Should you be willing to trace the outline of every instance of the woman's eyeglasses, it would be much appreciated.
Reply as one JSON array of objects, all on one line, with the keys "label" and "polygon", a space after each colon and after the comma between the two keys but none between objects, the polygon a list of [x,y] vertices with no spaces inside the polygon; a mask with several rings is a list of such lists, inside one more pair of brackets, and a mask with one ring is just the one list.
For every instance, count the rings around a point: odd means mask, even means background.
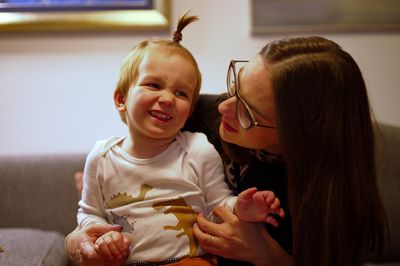
[{"label": "woman's eyeglasses", "polygon": [[237,118],[242,128],[249,129],[255,126],[259,127],[272,128],[272,129],[276,128],[275,126],[263,125],[257,122],[247,103],[242,99],[238,93],[239,89],[239,79],[236,67],[236,63],[245,63],[249,60],[231,60],[229,66],[227,76],[227,85],[228,95],[231,97],[236,96],[237,101],[236,102],[236,112]]}]

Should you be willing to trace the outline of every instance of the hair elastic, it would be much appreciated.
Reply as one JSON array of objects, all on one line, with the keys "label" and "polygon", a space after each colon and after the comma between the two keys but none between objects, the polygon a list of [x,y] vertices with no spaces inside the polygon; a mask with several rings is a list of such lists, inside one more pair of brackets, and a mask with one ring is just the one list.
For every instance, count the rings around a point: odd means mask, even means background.
[{"label": "hair elastic", "polygon": [[174,42],[179,44],[182,39],[182,33],[177,31],[175,31],[173,35],[173,40]]}]

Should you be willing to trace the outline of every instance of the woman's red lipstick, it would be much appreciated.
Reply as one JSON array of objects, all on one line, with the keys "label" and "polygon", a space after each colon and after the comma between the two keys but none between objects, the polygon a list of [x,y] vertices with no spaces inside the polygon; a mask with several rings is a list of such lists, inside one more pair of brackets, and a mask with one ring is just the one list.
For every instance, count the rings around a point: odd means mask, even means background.
[{"label": "woman's red lipstick", "polygon": [[221,122],[223,126],[224,129],[229,132],[237,132],[237,130],[230,126],[229,123],[228,123],[224,120],[221,121]]}]

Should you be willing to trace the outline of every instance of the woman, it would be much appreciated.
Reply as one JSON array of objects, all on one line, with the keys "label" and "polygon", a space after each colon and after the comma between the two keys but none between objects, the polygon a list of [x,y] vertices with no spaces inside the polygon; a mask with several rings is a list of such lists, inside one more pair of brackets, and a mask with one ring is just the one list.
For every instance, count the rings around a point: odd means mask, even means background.
[{"label": "woman", "polygon": [[[286,39],[270,43],[234,77],[235,83],[228,88],[231,97],[218,107],[223,117],[219,129],[221,138],[230,143],[249,148],[268,151],[282,156],[287,168],[288,184],[288,200],[293,229],[292,256],[294,265],[362,265],[369,252],[381,255],[387,234],[387,229],[384,211],[377,191],[374,158],[373,130],[366,88],[360,70],[352,57],[333,42],[320,37]],[[245,253],[247,257],[241,257],[233,248],[238,233],[231,233],[226,227],[237,221],[224,211],[225,218],[235,222],[218,225],[209,223],[200,215],[195,233],[201,244],[206,250],[219,255],[245,260],[254,257],[253,264],[280,253],[284,259],[285,255],[265,232],[265,248],[254,248],[257,255]],[[266,261],[260,265],[283,265]],[[213,241],[208,241],[211,234]],[[272,245],[273,249],[266,248]]]},{"label": "woman", "polygon": [[[228,71],[228,93],[231,97],[219,104],[218,109],[222,116],[219,128],[220,138],[225,142],[216,148],[220,151],[226,165],[227,181],[238,193],[248,187],[256,186],[260,189],[268,188],[274,191],[282,201],[282,206],[290,216],[282,220],[278,229],[267,228],[263,225],[241,222],[224,208],[217,208],[214,212],[222,218],[223,224],[213,224],[199,214],[194,232],[202,247],[207,251],[226,258],[249,262],[258,265],[362,265],[369,253],[381,255],[387,239],[387,226],[384,211],[377,190],[374,157],[373,129],[366,87],[360,71],[354,59],[335,43],[320,37],[282,39],[268,44],[250,62],[232,61]],[[68,251],[73,252],[79,242],[90,246],[91,241],[81,242],[85,239],[85,231],[69,237]],[[204,117],[204,102],[200,101],[192,120],[198,125],[209,122],[213,116],[200,120],[198,116]],[[218,136],[214,133],[216,129],[211,125],[205,132],[213,144],[218,144]],[[220,264],[232,266],[234,262],[221,260]],[[87,248],[80,248],[80,255],[85,257]]]}]

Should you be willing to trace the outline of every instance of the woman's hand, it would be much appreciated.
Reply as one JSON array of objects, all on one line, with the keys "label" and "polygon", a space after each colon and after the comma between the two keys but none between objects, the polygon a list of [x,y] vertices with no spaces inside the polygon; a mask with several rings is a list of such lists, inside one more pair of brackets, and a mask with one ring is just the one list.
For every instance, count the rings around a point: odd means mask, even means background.
[{"label": "woman's hand", "polygon": [[[87,265],[99,266],[108,265],[123,265],[126,259],[126,254],[122,254],[116,251],[110,255],[112,256],[105,257],[96,252],[97,247],[95,243],[99,236],[109,232],[114,231],[120,232],[123,229],[117,225],[112,225],[94,224],[80,230],[75,229],[75,231],[68,236],[66,240],[65,247],[68,255],[73,259],[76,264],[84,266]],[[123,243],[129,248],[130,242],[126,238]],[[122,259],[116,259],[121,255]]]},{"label": "woman's hand", "polygon": [[260,235],[259,228],[259,224],[243,222],[226,207],[216,207],[213,212],[222,219],[223,223],[219,224],[213,223],[205,219],[203,215],[199,214],[197,217],[197,225],[194,226],[194,234],[205,251],[216,255],[231,259],[253,262],[259,261],[262,256],[263,257],[266,251],[266,244],[264,238]]},{"label": "woman's hand", "polygon": [[206,220],[202,214],[197,215],[197,223],[194,227],[194,234],[205,251],[210,253],[230,259],[239,260],[253,263],[254,265],[273,266],[277,265],[284,266],[292,266],[292,258],[268,233],[263,223],[253,223],[243,222],[226,207],[216,207],[213,212],[222,219],[224,223],[218,224]]}]

